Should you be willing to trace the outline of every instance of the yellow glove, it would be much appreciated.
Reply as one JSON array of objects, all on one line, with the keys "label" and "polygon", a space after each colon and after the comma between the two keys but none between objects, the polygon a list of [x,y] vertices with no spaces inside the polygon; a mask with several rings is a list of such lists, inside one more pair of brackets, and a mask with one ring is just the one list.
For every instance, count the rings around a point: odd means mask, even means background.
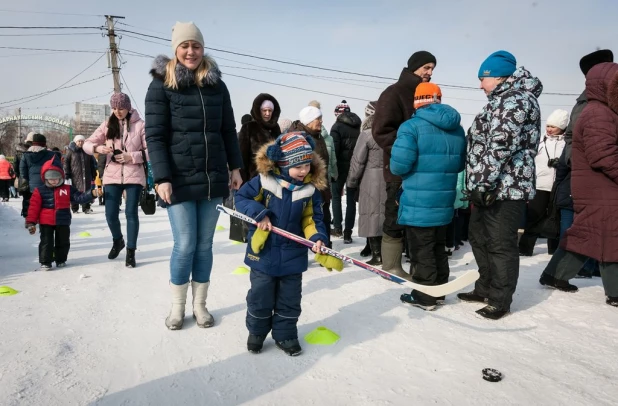
[{"label": "yellow glove", "polygon": [[262,230],[258,228],[254,233],[251,239],[251,248],[253,252],[257,254],[263,249],[270,232],[270,231],[266,230]]},{"label": "yellow glove", "polygon": [[344,264],[342,260],[338,258],[329,255],[317,253],[315,256],[315,260],[323,266],[330,272],[334,269],[340,272],[344,269]]}]

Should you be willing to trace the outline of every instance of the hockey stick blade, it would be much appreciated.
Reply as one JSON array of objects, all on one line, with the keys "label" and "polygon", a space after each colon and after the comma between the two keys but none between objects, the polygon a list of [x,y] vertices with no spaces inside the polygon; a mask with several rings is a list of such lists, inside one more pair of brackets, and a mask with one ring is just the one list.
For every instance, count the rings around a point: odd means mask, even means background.
[{"label": "hockey stick blade", "polygon": [[[424,293],[433,297],[439,297],[451,294],[466,287],[473,283],[479,278],[479,274],[477,270],[471,270],[445,284],[434,286],[421,285],[407,280],[338,252],[322,245],[321,252],[324,254],[330,255],[340,259],[345,262],[355,265],[380,276],[383,278],[393,282]],[[311,241],[303,238],[297,235],[273,226],[271,231],[276,234],[283,236],[309,248],[311,248],[316,244]],[[258,223],[252,218],[222,205],[217,205],[217,210],[228,215],[242,220],[255,226]]]}]

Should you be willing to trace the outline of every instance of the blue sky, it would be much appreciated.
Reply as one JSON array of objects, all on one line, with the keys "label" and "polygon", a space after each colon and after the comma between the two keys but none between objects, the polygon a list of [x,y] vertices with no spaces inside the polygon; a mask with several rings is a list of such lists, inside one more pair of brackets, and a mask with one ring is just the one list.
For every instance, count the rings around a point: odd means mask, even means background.
[{"label": "blue sky", "polygon": [[[540,78],[547,92],[580,93],[585,85],[578,63],[581,56],[599,47],[612,49],[618,53],[618,29],[614,21],[618,13],[618,1],[590,0],[585,4],[571,0],[501,1],[374,1],[203,1],[185,0],[180,2],[131,0],[125,2],[59,1],[26,0],[8,5],[4,2],[0,9],[47,12],[60,14],[37,14],[0,11],[0,25],[98,26],[104,23],[104,17],[63,15],[67,13],[120,15],[127,18],[118,21],[135,27],[117,25],[123,29],[169,38],[175,21],[194,21],[204,33],[206,46],[271,58],[393,78],[397,78],[412,52],[423,49],[432,52],[439,59],[433,81],[440,84],[478,86],[477,71],[483,59],[495,50],[504,49],[514,53],[518,62]],[[263,92],[271,93],[281,104],[283,117],[296,119],[300,110],[312,99],[321,101],[327,128],[334,122],[333,108],[342,98],[266,84],[230,76],[237,75],[346,96],[353,110],[362,116],[366,100],[375,100],[390,81],[292,66],[207,50],[218,61],[230,91],[237,122],[248,112],[256,95]],[[2,102],[54,89],[94,62],[105,50],[109,41],[94,30],[44,31],[76,35],[0,36],[0,47],[44,48],[95,51],[100,53],[54,53],[0,48],[0,72],[4,80],[0,96],[0,109],[5,106]],[[120,40],[120,51],[124,51],[122,73],[126,81],[124,92],[133,94],[134,104],[143,112],[145,94],[150,81],[151,58],[130,55],[131,51],[149,55],[172,54],[170,46],[157,40],[151,43],[124,35]],[[58,91],[34,101],[20,104],[23,114],[48,113],[73,115],[73,105],[50,107],[106,94],[112,90],[111,76],[93,82]],[[444,101],[460,111],[465,129],[484,104],[485,97],[481,90],[465,90],[442,87]],[[576,96],[543,95],[540,100],[545,118],[556,108],[571,109]],[[104,57],[70,83],[92,79],[110,72]],[[304,74],[382,82],[386,83],[338,81],[343,83],[281,73],[254,71],[265,68]],[[25,31],[0,29],[0,34],[39,34],[40,30]],[[108,95],[86,102],[107,103]],[[1,114],[14,111],[12,107]]]}]

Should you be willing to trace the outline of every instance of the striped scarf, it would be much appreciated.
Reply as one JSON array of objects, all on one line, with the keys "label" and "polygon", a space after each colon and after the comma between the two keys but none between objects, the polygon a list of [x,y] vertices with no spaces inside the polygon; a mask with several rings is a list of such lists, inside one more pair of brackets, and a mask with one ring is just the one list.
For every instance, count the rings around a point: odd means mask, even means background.
[{"label": "striped scarf", "polygon": [[301,182],[295,181],[289,182],[291,181],[286,180],[280,175],[274,174],[274,177],[278,184],[283,188],[288,190],[293,191],[299,190],[305,186],[305,184]]}]

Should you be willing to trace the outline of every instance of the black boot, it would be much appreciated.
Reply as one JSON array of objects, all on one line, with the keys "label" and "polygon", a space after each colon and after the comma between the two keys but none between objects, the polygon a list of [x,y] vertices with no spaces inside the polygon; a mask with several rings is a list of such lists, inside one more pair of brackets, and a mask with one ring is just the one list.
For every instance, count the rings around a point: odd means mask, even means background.
[{"label": "black boot", "polygon": [[618,307],[618,297],[607,297],[606,300],[606,304],[610,305],[611,306]]},{"label": "black boot", "polygon": [[247,341],[247,348],[249,352],[256,354],[260,353],[263,347],[263,344],[267,336],[263,336],[250,334]]},{"label": "black boot", "polygon": [[344,238],[344,244],[350,244],[353,242],[352,237],[352,230],[344,230],[344,234],[343,240]]},{"label": "black boot", "polygon": [[371,237],[369,238],[367,238],[366,245],[360,253],[360,256],[363,257],[368,257],[372,255],[372,249],[371,251],[370,241],[369,241]]},{"label": "black boot", "polygon": [[135,249],[133,249],[127,248],[125,265],[129,268],[134,268],[136,267],[135,256]]},{"label": "black boot", "polygon": [[472,302],[487,303],[488,299],[482,296],[477,294],[474,290],[470,292],[457,294],[457,296],[460,300],[468,302]]},{"label": "black boot", "polygon": [[497,320],[503,317],[510,312],[509,311],[509,310],[500,309],[490,305],[487,305],[487,306],[483,308],[476,311],[476,313],[485,318],[493,320]]},{"label": "black boot", "polygon": [[372,258],[366,263],[373,266],[378,265],[382,265],[381,247],[382,241],[382,237],[369,237],[368,240],[370,244]]},{"label": "black boot", "polygon": [[290,356],[296,356],[302,354],[302,349],[299,343],[298,339],[293,339],[289,340],[281,341],[276,341],[276,346]]},{"label": "black boot", "polygon": [[554,285],[555,281],[555,277],[545,272],[543,272],[539,280],[539,283],[544,286],[548,286],[550,287]]},{"label": "black boot", "polygon": [[117,240],[113,240],[113,246],[108,255],[108,259],[112,260],[113,259],[117,258],[121,250],[125,248],[125,243],[123,238]]}]

